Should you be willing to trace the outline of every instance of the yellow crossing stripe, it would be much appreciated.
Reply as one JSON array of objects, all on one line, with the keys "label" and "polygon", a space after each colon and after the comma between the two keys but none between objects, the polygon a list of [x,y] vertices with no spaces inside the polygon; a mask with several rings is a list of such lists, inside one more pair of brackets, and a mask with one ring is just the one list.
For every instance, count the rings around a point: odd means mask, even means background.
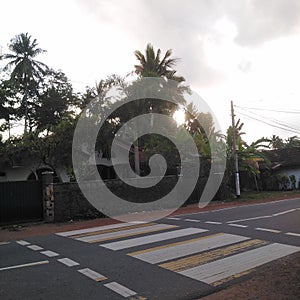
[{"label": "yellow crossing stripe", "polygon": [[148,230],[146,229],[142,231],[131,233],[122,234],[120,231],[120,235],[116,235],[111,237],[102,238],[93,240],[87,241],[87,243],[93,243],[106,241],[116,239],[133,236],[138,235],[140,235],[152,232],[167,230],[174,228],[175,228],[179,227],[177,226],[173,225],[175,226],[169,226],[165,228],[149,228]]},{"label": "yellow crossing stripe", "polygon": [[113,228],[104,230],[100,230],[91,232],[74,235],[70,236],[70,238],[78,238],[82,237],[95,235],[109,233],[114,232],[131,229],[138,228],[140,228],[150,226],[158,224],[156,223],[146,223],[144,224],[137,224],[129,225],[125,227],[117,228]]},{"label": "yellow crossing stripe", "polygon": [[203,240],[205,239],[220,236],[225,234],[223,233],[219,233],[215,234],[198,238],[182,241],[160,246],[155,247],[130,253],[126,254],[130,256],[135,256],[141,254],[158,250],[171,247],[174,246],[182,245],[195,242],[196,241]]},{"label": "yellow crossing stripe", "polygon": [[179,259],[169,262],[158,265],[164,268],[175,272],[179,272],[187,269],[207,263],[233,254],[236,252],[249,248],[256,247],[268,244],[268,242],[256,239],[251,240],[239,243],[229,246],[203,253]]}]

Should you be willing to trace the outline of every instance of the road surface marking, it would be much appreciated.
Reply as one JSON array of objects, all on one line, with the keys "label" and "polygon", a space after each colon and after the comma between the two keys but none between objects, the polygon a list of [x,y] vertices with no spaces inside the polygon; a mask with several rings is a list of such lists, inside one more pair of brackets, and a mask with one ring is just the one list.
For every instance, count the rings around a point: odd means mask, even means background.
[{"label": "road surface marking", "polygon": [[49,262],[47,259],[46,261],[42,261],[30,263],[18,265],[12,266],[1,268],[0,267],[0,271],[2,271],[14,269],[26,267],[36,266],[39,265],[48,264]]},{"label": "road surface marking", "polygon": [[241,222],[252,220],[254,220],[268,218],[273,217],[269,215],[265,215],[265,216],[252,217],[252,218],[241,219],[230,221],[225,222],[228,224],[232,223]]},{"label": "road surface marking", "polygon": [[40,252],[40,253],[45,255],[49,257],[59,256],[59,254],[55,252],[48,250],[44,251]]},{"label": "road surface marking", "polygon": [[58,259],[59,262],[62,263],[67,266],[70,267],[79,265],[79,263],[72,260],[68,258],[61,258],[63,259]]},{"label": "road surface marking", "polygon": [[280,230],[270,229],[265,228],[261,228],[257,227],[259,228],[255,228],[255,230],[264,231],[274,233],[281,233],[281,231]]},{"label": "road surface marking", "polygon": [[180,218],[176,217],[169,217],[166,219],[175,220],[182,220]]},{"label": "road surface marking", "polygon": [[246,228],[249,226],[245,225],[238,224],[230,223],[232,224],[227,224],[230,226],[242,228]]},{"label": "road surface marking", "polygon": [[77,240],[90,243],[100,242],[115,239],[127,237],[137,235],[139,235],[152,232],[165,230],[170,229],[176,228],[179,226],[164,224],[155,224],[157,225],[152,225],[147,227],[137,228],[114,232],[90,236],[78,238],[75,239]]},{"label": "road surface marking", "polygon": [[113,291],[126,298],[132,296],[136,295],[137,293],[135,291],[131,290],[124,286],[116,282],[111,282],[103,285],[105,286],[105,287]]},{"label": "road surface marking", "polygon": [[262,247],[228,257],[199,266],[195,267],[179,272],[178,273],[186,276],[206,283],[211,284],[236,274],[249,270],[277,259],[299,251],[300,249],[299,247],[275,243],[273,243]]},{"label": "road surface marking", "polygon": [[252,240],[246,241],[218,249],[213,250],[199,254],[178,259],[177,260],[161,264],[159,266],[166,269],[176,272],[178,272],[213,261],[233,254],[238,252],[244,250],[260,246],[265,245],[269,242],[256,239]]},{"label": "road surface marking", "polygon": [[232,223],[248,221],[253,220],[268,218],[274,217],[288,213],[295,211],[297,208],[293,209],[292,209],[285,211],[270,215],[261,216],[255,217],[244,219],[235,220],[231,221],[227,221],[226,223]]},{"label": "road surface marking", "polygon": [[[231,210],[238,208],[244,208],[256,206],[261,206],[268,205],[276,203],[285,202],[290,201],[299,200],[299,198],[296,198],[292,199],[285,199],[273,201],[263,203],[251,204],[239,206],[235,206],[224,208],[211,210],[209,211],[197,212],[193,213],[179,214],[175,216],[180,216],[180,217],[193,215],[197,214],[206,214],[212,212],[218,212],[222,211]],[[296,208],[299,210],[300,208]]]},{"label": "road surface marking", "polygon": [[136,238],[129,239],[127,240],[114,242],[105,244],[102,244],[99,246],[104,247],[113,250],[119,250],[128,248],[147,244],[162,241],[176,238],[190,235],[202,233],[207,231],[209,230],[197,228],[186,228],[184,229],[180,229],[162,233]]},{"label": "road surface marking", "polygon": [[180,245],[171,246],[163,249],[154,250],[150,252],[133,255],[133,257],[152,264],[160,263],[169,260],[179,258],[185,256],[210,250],[216,248],[239,242],[249,239],[249,238],[241,236],[228,234],[224,234],[219,236],[208,236],[208,238],[197,241],[191,241],[193,242],[187,241]]},{"label": "road surface marking", "polygon": [[79,272],[93,280],[99,282],[99,281],[103,281],[107,279],[108,278],[88,268],[86,268],[84,269],[78,270],[78,272]]},{"label": "road surface marking", "polygon": [[277,216],[289,213],[294,211],[297,209],[291,209],[286,211],[285,211],[274,214],[272,216],[276,217]]},{"label": "road surface marking", "polygon": [[17,241],[15,242],[19,244],[20,245],[24,245],[22,246],[26,245],[30,245],[30,243],[26,241],[22,240]]},{"label": "road surface marking", "polygon": [[206,224],[221,225],[223,223],[221,222],[209,221],[205,221]]},{"label": "road surface marking", "polygon": [[39,246],[35,245],[30,245],[26,247],[28,248],[35,251],[42,250],[43,250],[43,248]]},{"label": "road surface marking", "polygon": [[246,271],[235,274],[231,276],[225,278],[221,280],[213,282],[212,284],[213,286],[217,286],[223,284],[232,280],[235,279],[239,278],[248,274],[252,273],[255,269],[253,268],[254,269],[250,269]]},{"label": "road surface marking", "polygon": [[6,245],[10,243],[11,242],[0,242],[0,247],[2,245]]},{"label": "road surface marking", "polygon": [[56,235],[62,236],[65,237],[71,237],[69,236],[80,234],[92,232],[100,230],[106,230],[110,229],[119,228],[125,227],[130,225],[130,223],[115,223],[117,224],[113,224],[104,226],[89,228],[77,230],[56,233]]},{"label": "road surface marking", "polygon": [[92,232],[79,234],[71,236],[71,238],[77,238],[89,236],[108,233],[114,232],[118,232],[127,230],[137,228],[143,228],[148,227],[154,225],[156,225],[156,223],[142,223],[140,224],[134,224],[127,226],[126,226],[119,228],[114,228],[103,230],[94,231]]},{"label": "road surface marking", "polygon": [[184,219],[184,221],[191,222],[200,222],[200,220],[190,219]]},{"label": "road surface marking", "polygon": [[286,235],[288,235],[293,236],[300,237],[300,234],[299,233],[287,232]]},{"label": "road surface marking", "polygon": [[197,241],[219,236],[224,235],[224,233],[218,233],[207,236],[203,236],[201,237],[188,240],[180,241],[181,242],[176,242],[155,247],[137,251],[126,254],[130,256],[135,256],[146,253],[150,252],[167,248],[175,246],[182,245],[188,243],[196,242]]}]

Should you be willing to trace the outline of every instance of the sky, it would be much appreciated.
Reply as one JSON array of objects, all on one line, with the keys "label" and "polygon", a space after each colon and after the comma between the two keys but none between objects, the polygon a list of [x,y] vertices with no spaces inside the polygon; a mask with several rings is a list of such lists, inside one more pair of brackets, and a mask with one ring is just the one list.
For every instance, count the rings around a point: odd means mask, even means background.
[{"label": "sky", "polygon": [[48,51],[40,56],[39,60],[54,68],[63,70],[71,81],[77,91],[84,91],[86,86],[92,86],[98,81],[113,73],[124,75],[132,71],[137,62],[134,55],[135,50],[143,51],[149,42],[164,52],[171,48],[173,52],[173,57],[180,58],[176,67],[177,73],[185,77],[188,85],[208,103],[215,114],[224,134],[231,122],[230,111],[230,101],[234,101],[236,117],[244,122],[245,140],[249,143],[263,136],[268,137],[275,134],[285,138],[300,134],[300,0],[294,0],[159,0],[43,0],[1,0],[0,37],[0,45],[3,53],[8,52],[7,45],[11,38],[20,33],[27,32],[38,41],[40,47]]}]

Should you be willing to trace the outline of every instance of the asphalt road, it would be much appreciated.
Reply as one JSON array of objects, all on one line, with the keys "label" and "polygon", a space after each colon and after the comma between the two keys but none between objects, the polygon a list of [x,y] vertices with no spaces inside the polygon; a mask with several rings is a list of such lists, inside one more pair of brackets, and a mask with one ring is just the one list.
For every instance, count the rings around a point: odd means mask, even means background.
[{"label": "asphalt road", "polygon": [[162,300],[195,299],[254,275],[260,266],[299,251],[300,247],[300,199],[271,202],[185,215],[174,216],[149,224],[132,224],[110,225],[73,232],[68,232],[39,237],[34,237],[18,241],[0,244],[0,299],[31,299],[138,299],[158,299]]}]

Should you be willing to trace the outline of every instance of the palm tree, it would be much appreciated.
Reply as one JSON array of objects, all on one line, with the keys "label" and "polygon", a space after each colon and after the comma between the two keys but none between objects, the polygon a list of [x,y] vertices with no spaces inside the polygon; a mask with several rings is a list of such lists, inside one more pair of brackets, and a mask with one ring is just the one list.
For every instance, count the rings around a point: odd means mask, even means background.
[{"label": "palm tree", "polygon": [[17,84],[22,88],[23,92],[23,96],[22,103],[25,108],[25,123],[24,132],[27,133],[28,109],[28,99],[30,91],[32,92],[36,89],[37,83],[41,81],[43,76],[47,73],[48,68],[45,64],[39,61],[35,60],[35,57],[40,54],[47,51],[38,47],[37,39],[33,39],[28,33],[22,33],[15,36],[11,41],[9,48],[12,53],[4,54],[0,56],[0,60],[10,60],[4,68],[4,71],[8,69],[13,68],[10,78],[11,81]]},{"label": "palm tree", "polygon": [[161,57],[161,51],[159,48],[156,53],[152,45],[153,44],[148,43],[144,54],[137,50],[134,53],[137,59],[140,63],[139,65],[135,65],[135,73],[142,77],[164,77],[181,82],[186,80],[181,76],[175,76],[176,71],[173,68],[179,60],[176,58],[170,58],[172,54],[172,49],[167,50],[162,60]]}]

